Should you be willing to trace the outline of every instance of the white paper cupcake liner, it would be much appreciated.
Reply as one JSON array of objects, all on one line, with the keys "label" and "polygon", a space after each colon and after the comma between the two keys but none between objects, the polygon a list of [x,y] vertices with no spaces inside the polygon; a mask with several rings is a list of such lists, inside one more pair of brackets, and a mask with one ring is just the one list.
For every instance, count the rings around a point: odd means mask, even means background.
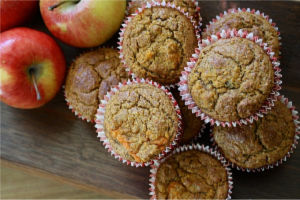
[{"label": "white paper cupcake liner", "polygon": [[228,186],[229,186],[227,199],[231,199],[231,197],[233,186],[233,182],[231,169],[228,166],[228,164],[226,160],[219,152],[215,151],[208,146],[206,146],[198,144],[193,144],[191,145],[184,145],[177,148],[169,155],[161,160],[155,160],[153,164],[152,166],[151,164],[149,183],[150,187],[149,190],[150,199],[152,200],[156,200],[157,198],[155,192],[155,184],[157,171],[160,165],[167,160],[171,156],[181,152],[192,150],[196,150],[207,153],[213,157],[220,161],[220,162],[226,170],[227,174]]},{"label": "white paper cupcake liner", "polygon": [[[290,149],[289,151],[284,157],[272,164],[267,165],[257,168],[245,168],[238,166],[238,165],[231,162],[227,159],[227,161],[232,168],[236,168],[238,170],[249,172],[262,172],[266,170],[272,169],[275,167],[277,167],[284,162],[286,162],[288,158],[289,158],[296,148],[300,135],[300,124],[298,112],[294,106],[293,105],[291,101],[290,101],[282,95],[277,97],[277,100],[280,101],[285,104],[290,111],[291,111],[293,119],[294,119],[295,129],[294,143],[292,144]],[[222,152],[221,148],[219,147],[218,146],[214,139],[213,134],[211,131],[210,138],[211,136],[211,141],[216,150],[219,150],[217,151]],[[223,153],[222,155],[225,157]]]},{"label": "white paper cupcake liner", "polygon": [[[170,152],[178,145],[178,141],[179,141],[182,135],[182,120],[179,106],[178,105],[172,94],[163,86],[153,81],[146,79],[137,79],[139,78],[132,80],[133,81],[129,80],[126,82],[120,83],[116,86],[112,88],[110,92],[109,92],[104,96],[104,100],[101,100],[101,102],[97,111],[96,118],[95,122],[96,122],[95,128],[96,127],[98,135],[98,137],[105,147],[111,154],[113,156],[120,161],[129,165],[137,167],[141,167],[148,166],[153,163],[154,159],[161,159]],[[135,162],[127,160],[123,158],[114,151],[110,144],[109,140],[106,136],[104,130],[104,119],[105,109],[108,102],[111,97],[112,96],[123,87],[127,85],[139,84],[140,83],[145,83],[156,87],[164,91],[170,99],[172,102],[176,111],[178,119],[178,124],[177,133],[174,140],[169,146],[165,148],[165,150],[161,152],[158,156],[152,160],[147,162]]]},{"label": "white paper cupcake liner", "polygon": [[[273,21],[268,15],[266,15],[262,12],[258,10],[247,8],[233,8],[231,9],[226,10],[228,11],[224,11],[224,13],[220,13],[220,14],[215,17],[217,18],[211,19],[213,20],[209,22],[209,25],[206,25],[206,29],[205,27],[204,32],[213,24],[217,21],[221,19],[223,17],[231,13],[235,13],[246,12],[254,14],[261,16],[267,20],[274,28],[277,32],[279,41],[279,51],[281,47],[281,41],[280,43],[281,38],[280,34],[279,29]],[[281,54],[280,50],[279,52],[279,56]]]},{"label": "white paper cupcake liner", "polygon": [[[191,16],[196,20],[198,20],[199,24],[198,23],[199,28],[201,27],[202,23],[202,17],[201,17],[199,4],[197,0],[189,0],[191,1],[195,4],[196,10],[196,14],[195,16]],[[126,11],[126,15],[129,15],[129,12],[132,8],[134,3],[132,2],[141,1],[139,0],[131,0],[128,4],[127,10]],[[162,3],[162,0],[151,0],[154,2],[158,2]],[[146,2],[145,3],[146,5]]]},{"label": "white paper cupcake liner", "polygon": [[[282,82],[281,79],[282,75],[280,73],[280,64],[274,54],[271,50],[267,45],[267,44],[262,42],[262,40],[255,36],[253,36],[253,33],[249,33],[246,31],[238,30],[232,29],[234,30],[224,30],[216,35],[211,35],[211,37],[202,41],[202,42],[196,50],[187,66],[183,72],[180,78],[179,87],[180,94],[188,107],[194,113],[203,120],[207,123],[211,122],[211,125],[224,126],[222,127],[228,126],[228,127],[250,123],[253,123],[254,120],[258,120],[258,117],[263,117],[274,105],[274,101],[276,101],[276,97],[280,95],[278,91],[282,88],[280,86]],[[232,38],[239,37],[251,40],[262,47],[269,56],[274,70],[274,86],[269,96],[266,101],[263,105],[258,112],[247,118],[229,122],[225,121],[220,121],[210,117],[210,116],[205,113],[197,106],[188,90],[188,77],[195,65],[203,48],[215,42],[220,39]]]},{"label": "white paper cupcake liner", "polygon": [[[137,15],[143,12],[144,9],[148,9],[149,8],[162,6],[163,7],[167,7],[175,9],[179,11],[183,14],[188,18],[189,18],[194,27],[195,31],[195,34],[199,44],[201,41],[201,37],[199,31],[199,27],[192,16],[189,16],[189,14],[183,11],[183,9],[179,7],[177,7],[173,4],[169,3],[167,3],[164,1],[160,2],[152,1],[151,3],[147,2],[148,3],[144,4],[142,8],[138,8],[136,12],[130,16],[127,17],[127,18],[121,26],[120,32],[119,35],[119,42],[117,42],[120,55],[120,57],[121,61],[126,69],[126,70],[132,77],[132,79],[134,79],[138,77],[130,70],[130,66],[127,65],[124,57],[123,50],[123,44],[124,34],[127,26],[130,21]],[[168,88],[175,87],[176,84],[171,84],[169,85],[163,85]]]}]

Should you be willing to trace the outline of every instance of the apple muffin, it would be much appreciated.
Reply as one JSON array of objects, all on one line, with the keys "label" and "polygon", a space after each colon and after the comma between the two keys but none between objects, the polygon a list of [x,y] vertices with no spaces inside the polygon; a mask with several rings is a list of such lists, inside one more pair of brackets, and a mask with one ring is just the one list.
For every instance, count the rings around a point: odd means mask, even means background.
[{"label": "apple muffin", "polygon": [[263,42],[267,43],[274,53],[277,58],[279,55],[279,47],[280,45],[278,33],[274,26],[265,18],[259,14],[252,12],[243,11],[239,12],[232,12],[229,10],[227,14],[224,15],[217,20],[208,25],[206,30],[204,31],[202,35],[204,39],[211,35],[214,35],[224,29],[238,29],[236,30],[242,29],[248,32],[253,32],[254,35],[259,37],[259,38],[263,39]]},{"label": "apple muffin", "polygon": [[140,78],[148,78],[164,85],[168,85],[177,83],[181,74],[187,62],[194,52],[194,51],[197,46],[197,39],[195,27],[189,18],[175,8],[158,6],[146,8],[130,20],[125,28],[124,33],[121,33],[121,38],[120,43],[122,47],[121,54],[126,65],[134,75]]},{"label": "apple muffin", "polygon": [[155,184],[154,182],[155,190],[156,199],[225,199],[228,197],[229,189],[228,176],[225,168],[219,160],[205,152],[197,150],[187,150],[189,151],[180,152],[171,156],[161,163],[157,170]]},{"label": "apple muffin", "polygon": [[294,142],[295,130],[295,126],[292,114],[289,108],[280,101],[276,101],[275,106],[265,117],[260,119],[251,125],[245,126],[228,128],[220,127],[213,127],[213,137],[215,142],[219,149],[228,160],[239,167],[251,169],[259,168],[276,163],[279,160],[285,156],[290,150]]},{"label": "apple muffin", "polygon": [[[170,3],[175,5],[176,7],[180,7],[186,13],[188,13],[188,15],[193,17],[196,21],[198,25],[199,24],[201,20],[200,12],[199,11],[199,7],[197,7],[197,4],[195,0],[163,0],[167,3]],[[154,1],[152,0],[133,0],[129,3],[128,10],[128,14],[130,15],[136,12],[137,9],[140,8],[147,3],[151,3]]]},{"label": "apple muffin", "polygon": [[85,53],[79,56],[70,66],[66,80],[65,87],[65,92],[66,100],[75,112],[79,114],[83,118],[89,121],[93,121],[95,117],[99,103],[103,98],[105,94],[109,91],[112,86],[116,85],[120,82],[127,80],[129,78],[128,74],[125,69],[121,63],[119,58],[119,54],[117,50],[109,48],[99,48],[99,49]]},{"label": "apple muffin", "polygon": [[204,121],[194,115],[190,109],[185,105],[183,100],[182,100],[178,90],[176,89],[178,88],[175,88],[171,90],[171,91],[179,106],[181,112],[183,124],[183,134],[181,139],[181,143],[186,144],[188,143],[201,134],[201,130],[204,125]]},{"label": "apple muffin", "polygon": [[250,117],[259,111],[269,97],[274,85],[274,70],[269,56],[259,45],[252,41],[244,38],[236,37],[227,39],[221,39],[203,48],[195,65],[188,77],[188,89],[196,105],[207,115],[214,119],[225,122],[231,122]]},{"label": "apple muffin", "polygon": [[176,110],[170,97],[161,89],[146,83],[141,83],[137,84],[134,84],[122,86],[108,101],[105,108],[104,119],[104,132],[114,152],[130,162],[145,163],[150,161],[155,158],[168,147],[171,146],[179,131],[179,119]]}]

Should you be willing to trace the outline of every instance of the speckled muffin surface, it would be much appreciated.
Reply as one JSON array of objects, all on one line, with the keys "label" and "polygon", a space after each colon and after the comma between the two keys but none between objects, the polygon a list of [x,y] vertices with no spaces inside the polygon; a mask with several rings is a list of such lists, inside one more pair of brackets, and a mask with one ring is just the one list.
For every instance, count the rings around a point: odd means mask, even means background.
[{"label": "speckled muffin surface", "polygon": [[197,46],[197,39],[194,27],[190,19],[186,17],[183,13],[173,8],[165,7],[152,7],[144,9],[141,13],[137,15],[128,23],[123,36],[122,49],[124,57],[125,63],[136,76],[140,78],[149,78],[164,85],[174,84],[178,82],[182,71]]},{"label": "speckled muffin surface", "polygon": [[109,91],[111,86],[118,84],[119,82],[127,80],[129,76],[125,69],[121,64],[118,51],[114,49],[108,48],[100,48],[100,49],[82,54],[73,62],[69,69],[68,74],[66,79],[65,90],[65,95],[67,100],[72,107],[85,118],[88,120],[94,120],[100,100],[102,100],[105,94]]},{"label": "speckled muffin surface", "polygon": [[234,128],[214,127],[213,132],[213,136],[216,143],[221,151],[227,159],[238,166],[251,169],[258,168],[268,165],[273,164],[285,156],[289,152],[291,147],[294,142],[295,130],[295,126],[291,112],[282,102],[276,100],[274,107],[269,114],[249,126],[243,126]]},{"label": "speckled muffin surface", "polygon": [[178,131],[178,126],[179,120],[175,109],[173,103],[169,98],[164,91],[149,84],[142,83],[140,84],[136,84],[123,86],[116,94],[111,97],[106,106],[104,117],[104,128],[106,137],[108,138],[113,150],[123,158],[133,162],[147,162],[155,158],[170,145],[175,138]]},{"label": "speckled muffin surface", "polygon": [[192,112],[184,103],[184,101],[182,100],[178,90],[174,88],[171,91],[179,106],[181,112],[183,124],[183,134],[181,139],[180,142],[184,144],[188,144],[193,139],[201,132],[201,128],[203,127],[204,123],[204,121],[197,117]]},{"label": "speckled muffin surface", "polygon": [[229,122],[247,118],[258,112],[272,91],[274,84],[274,72],[271,60],[261,47],[255,43],[247,39],[236,37],[235,38],[221,39],[203,48],[195,65],[188,77],[188,89],[196,105],[205,113],[216,120]]},{"label": "speckled muffin surface", "polygon": [[222,29],[238,29],[236,30],[242,29],[248,32],[253,32],[257,36],[263,40],[264,43],[265,41],[275,54],[278,58],[279,52],[279,39],[278,34],[275,28],[263,17],[261,15],[253,14],[249,12],[239,12],[235,13],[229,13],[225,15],[215,22],[211,24],[203,34],[203,38],[207,38],[207,36],[221,32]]},{"label": "speckled muffin surface", "polygon": [[195,150],[188,150],[190,151],[181,152],[170,157],[158,167],[156,177],[155,188],[155,192],[157,199],[227,199],[229,187],[228,180],[226,169],[222,165],[220,161],[206,153]]},{"label": "speckled muffin surface", "polygon": [[[200,14],[197,10],[197,8],[195,2],[192,0],[163,0],[167,3],[170,3],[175,5],[176,7],[180,7],[184,12],[189,14],[189,16],[193,16],[195,20],[199,23],[200,17],[201,19]],[[133,0],[135,1],[131,1],[130,6],[128,12],[128,14],[134,14],[137,9],[142,7],[142,6],[148,2],[148,3],[152,3],[153,0]]]}]

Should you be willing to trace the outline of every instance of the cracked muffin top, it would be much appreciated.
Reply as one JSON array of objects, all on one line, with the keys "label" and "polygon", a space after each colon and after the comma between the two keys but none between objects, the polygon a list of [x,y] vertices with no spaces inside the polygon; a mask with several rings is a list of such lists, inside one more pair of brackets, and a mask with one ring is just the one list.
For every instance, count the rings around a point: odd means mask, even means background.
[{"label": "cracked muffin top", "polygon": [[295,128],[291,111],[280,101],[276,101],[275,106],[267,115],[249,126],[245,126],[228,128],[216,127],[213,128],[213,136],[216,143],[223,154],[227,159],[238,166],[251,169],[258,168],[274,163],[282,158],[289,152],[291,147],[294,142]]},{"label": "cracked muffin top", "polygon": [[164,91],[149,84],[142,83],[140,84],[136,84],[123,86],[122,88],[111,97],[106,106],[104,117],[104,131],[106,136],[109,140],[113,150],[123,158],[133,162],[147,162],[157,157],[166,147],[171,145],[176,136],[178,129],[179,120],[175,109],[173,103]]},{"label": "cracked muffin top", "polygon": [[[200,14],[197,10],[195,2],[191,0],[163,0],[167,3],[171,3],[175,5],[176,7],[180,7],[184,12],[189,14],[189,16],[193,16],[197,23],[198,25],[200,17]],[[135,13],[135,11],[143,6],[143,4],[150,3],[153,1],[151,0],[133,0],[135,1],[131,1],[131,4],[129,8],[128,13],[129,15]]]},{"label": "cracked muffin top", "polygon": [[180,141],[182,142],[180,143],[186,144],[188,143],[199,134],[204,123],[204,121],[197,117],[192,112],[184,103],[184,101],[182,100],[178,90],[177,89],[172,89],[171,91],[178,104],[179,105],[182,117],[183,125],[183,135]]},{"label": "cracked muffin top", "polygon": [[217,32],[221,32],[222,29],[238,29],[236,30],[242,29],[250,33],[251,31],[255,35],[264,40],[263,42],[267,43],[274,53],[277,58],[279,55],[279,39],[278,34],[275,28],[265,18],[260,15],[254,14],[247,12],[239,12],[237,13],[229,13],[225,15],[215,22],[208,26],[207,30],[203,34],[203,38],[207,38],[210,35],[216,34]]},{"label": "cracked muffin top", "polygon": [[196,150],[188,150],[190,151],[181,152],[170,157],[160,165],[157,171],[155,185],[155,192],[157,199],[227,199],[229,187],[228,183],[228,179],[226,170],[218,160],[207,153]]},{"label": "cracked muffin top", "polygon": [[188,88],[195,103],[204,113],[217,120],[224,121],[235,121],[249,117],[257,112],[262,106],[269,96],[274,85],[274,72],[272,63],[269,57],[259,45],[247,39],[236,37],[235,38],[221,39],[202,49],[197,62],[188,77]]},{"label": "cracked muffin top", "polygon": [[102,100],[105,94],[109,91],[111,86],[116,85],[120,82],[128,79],[128,75],[123,66],[121,65],[118,51],[113,49],[107,48],[100,48],[100,49],[82,54],[73,62],[69,69],[68,74],[66,79],[65,90],[65,94],[68,101],[73,108],[85,118],[88,120],[94,120],[95,116],[100,100]]},{"label": "cracked muffin top", "polygon": [[141,13],[137,15],[128,23],[124,33],[122,46],[125,63],[137,77],[144,78],[149,78],[164,85],[174,84],[178,82],[180,75],[197,46],[197,39],[194,27],[191,21],[182,13],[174,8],[164,7],[153,7],[144,9]]}]

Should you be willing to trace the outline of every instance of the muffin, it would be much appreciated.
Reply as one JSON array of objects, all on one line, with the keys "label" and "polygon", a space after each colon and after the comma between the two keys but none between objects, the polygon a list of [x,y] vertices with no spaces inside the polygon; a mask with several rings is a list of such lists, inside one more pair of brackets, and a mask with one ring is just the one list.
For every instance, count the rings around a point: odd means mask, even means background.
[{"label": "muffin", "polygon": [[121,31],[120,43],[121,47],[120,55],[126,65],[134,75],[140,78],[149,78],[163,85],[168,85],[178,83],[180,75],[189,59],[197,46],[197,38],[196,29],[190,18],[186,17],[185,14],[175,8],[157,5],[145,8],[135,16],[130,18],[124,25],[124,30]]},{"label": "muffin", "polygon": [[154,179],[150,180],[150,185],[152,189],[153,193],[152,199],[225,199],[230,198],[230,196],[232,185],[229,169],[224,166],[221,161],[215,155],[208,152],[202,148],[198,149],[194,146],[190,146],[185,148],[186,151],[179,151],[165,159],[152,169],[152,175]]},{"label": "muffin", "polygon": [[83,118],[89,121],[93,121],[95,117],[99,103],[103,98],[105,94],[109,91],[111,86],[118,84],[120,82],[128,79],[128,74],[125,69],[120,62],[119,55],[118,51],[114,49],[108,48],[99,48],[99,49],[85,53],[79,56],[70,66],[66,80],[65,87],[65,94],[66,100],[71,108]]},{"label": "muffin", "polygon": [[286,156],[293,146],[296,131],[296,127],[294,123],[293,115],[291,111],[285,104],[280,101],[276,101],[273,109],[265,117],[260,119],[251,125],[245,126],[228,128],[220,127],[213,127],[213,138],[218,148],[229,161],[238,167],[250,169],[250,170],[264,167],[275,163]]},{"label": "muffin", "polygon": [[[200,9],[198,6],[198,2],[194,0],[163,0],[167,3],[170,3],[175,5],[176,7],[180,7],[184,12],[189,14],[189,16],[193,16],[195,20],[197,23],[198,24],[201,22]],[[151,3],[154,1],[152,0],[133,0],[129,3],[128,10],[128,14],[130,15],[136,12],[138,8],[142,8],[143,5],[146,5],[146,3]],[[161,0],[160,2],[162,2]]]},{"label": "muffin", "polygon": [[103,124],[104,133],[114,154],[119,156],[124,160],[134,163],[147,163],[152,162],[153,159],[158,159],[162,153],[166,153],[166,149],[170,150],[175,145],[181,133],[181,129],[180,112],[178,106],[174,106],[176,102],[170,93],[148,82],[139,83],[135,81],[133,82],[129,82],[125,85],[119,85],[119,89],[107,96],[107,102],[103,105],[99,105],[105,108],[104,112],[99,111],[97,118],[102,119],[104,115],[104,120],[99,122],[101,129],[101,124]]},{"label": "muffin", "polygon": [[183,125],[183,133],[182,137],[180,141],[182,144],[186,144],[190,142],[194,139],[201,136],[201,134],[205,127],[205,125],[204,121],[194,115],[191,110],[190,111],[186,105],[185,105],[183,100],[182,100],[177,88],[173,88],[175,89],[171,89],[171,91],[179,106],[181,112]]},{"label": "muffin", "polygon": [[188,77],[188,89],[194,102],[202,111],[212,118],[220,121],[227,122],[237,121],[241,119],[248,118],[259,111],[269,97],[274,86],[274,70],[269,56],[259,45],[252,41],[241,37],[220,39],[213,43],[203,48],[195,65]]},{"label": "muffin", "polygon": [[255,10],[250,11],[250,9],[246,10],[246,9],[241,10],[231,9],[224,14],[220,14],[220,17],[217,17],[217,20],[213,20],[213,22],[209,25],[207,27],[202,36],[204,39],[211,35],[215,34],[223,29],[242,29],[248,32],[253,32],[255,36],[257,36],[263,40],[263,42],[267,43],[274,53],[277,58],[279,55],[279,48],[280,46],[278,29],[275,24],[269,21],[269,17],[262,14],[261,15],[259,11],[255,12]]}]

